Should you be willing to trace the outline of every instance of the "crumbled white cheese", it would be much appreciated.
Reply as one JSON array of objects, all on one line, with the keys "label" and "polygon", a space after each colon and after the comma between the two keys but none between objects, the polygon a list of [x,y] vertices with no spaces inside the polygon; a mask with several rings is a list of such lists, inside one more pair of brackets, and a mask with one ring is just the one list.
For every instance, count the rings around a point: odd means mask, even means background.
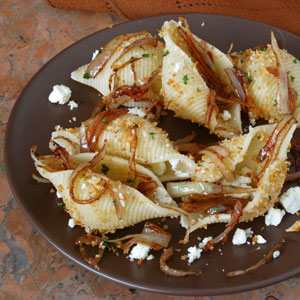
[{"label": "crumbled white cheese", "polygon": [[56,194],[57,198],[62,198],[61,194],[57,191],[56,190]]},{"label": "crumbled white cheese", "polygon": [[131,251],[129,256],[130,260],[138,259],[145,259],[147,257],[150,250],[150,246],[144,245],[139,243],[133,247]]},{"label": "crumbled white cheese", "polygon": [[53,89],[48,98],[48,100],[52,103],[58,103],[62,105],[67,103],[69,100],[71,96],[71,89],[68,87],[64,85],[56,85],[52,87],[54,88]]},{"label": "crumbled white cheese", "polygon": [[201,27],[204,27],[205,26],[205,22],[204,21],[201,23]]},{"label": "crumbled white cheese", "polygon": [[128,108],[128,113],[139,116],[139,117],[144,118],[146,116],[146,112],[145,114],[144,110],[137,108],[130,108],[129,110]]},{"label": "crumbled white cheese", "polygon": [[77,119],[77,117],[72,117],[72,120],[75,122]]},{"label": "crumbled white cheese", "polygon": [[93,61],[95,59],[99,52],[99,50],[95,50],[92,55],[92,57],[91,61]]},{"label": "crumbled white cheese", "polygon": [[254,127],[256,123],[256,119],[250,119],[249,122],[250,120],[250,124],[253,128]]},{"label": "crumbled white cheese", "polygon": [[70,218],[68,222],[68,226],[71,228],[74,228],[75,224],[74,219],[72,218]]},{"label": "crumbled white cheese", "polygon": [[237,228],[233,237],[232,242],[235,245],[241,245],[246,243],[247,239],[248,238],[252,236],[253,232],[250,228],[244,230],[239,228]]},{"label": "crumbled white cheese", "polygon": [[70,111],[71,110],[78,108],[78,103],[77,103],[73,100],[71,100],[68,104],[68,106],[70,107]]},{"label": "crumbled white cheese", "polygon": [[224,110],[222,114],[222,117],[224,121],[227,121],[231,119],[231,115],[229,111],[225,110]]},{"label": "crumbled white cheese", "polygon": [[273,258],[275,259],[279,257],[280,255],[280,251],[277,250],[273,252]]},{"label": "crumbled white cheese", "polygon": [[221,184],[228,185],[239,187],[252,187],[248,185],[251,184],[251,178],[246,176],[239,176],[233,181],[229,182],[225,181]]},{"label": "crumbled white cheese", "polygon": [[300,187],[298,186],[296,187],[291,188],[281,196],[279,200],[286,212],[293,214],[294,214],[300,210]]},{"label": "crumbled white cheese", "polygon": [[268,226],[272,225],[274,226],[278,226],[281,222],[282,219],[285,214],[285,211],[280,209],[278,209],[271,207],[268,211],[268,212],[265,217],[265,224]]},{"label": "crumbled white cheese", "polygon": [[199,248],[202,248],[200,249],[204,248],[208,241],[212,240],[214,238],[211,236],[209,237],[205,237],[202,242],[199,243]]},{"label": "crumbled white cheese", "polygon": [[197,259],[199,259],[201,256],[201,252],[204,251],[196,246],[192,246],[194,247],[189,247],[188,250],[188,263],[190,264]]},{"label": "crumbled white cheese", "polygon": [[151,254],[145,259],[149,260],[153,260],[154,259],[154,255]]},{"label": "crumbled white cheese", "polygon": [[259,244],[265,244],[267,241],[264,237],[259,234],[257,235],[255,235],[253,239],[255,238],[256,239],[256,243]]}]

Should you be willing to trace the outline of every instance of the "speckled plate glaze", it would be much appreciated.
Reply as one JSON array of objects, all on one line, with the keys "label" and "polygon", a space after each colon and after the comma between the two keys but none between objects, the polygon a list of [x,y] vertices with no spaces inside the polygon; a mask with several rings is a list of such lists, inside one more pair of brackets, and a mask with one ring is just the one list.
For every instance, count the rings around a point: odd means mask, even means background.
[{"label": "speckled plate glaze", "polygon": [[[37,183],[31,179],[31,175],[35,170],[29,152],[30,147],[36,144],[40,154],[49,153],[48,144],[51,132],[56,124],[66,127],[78,126],[80,122],[88,118],[99,97],[96,91],[70,79],[70,72],[88,62],[94,50],[102,46],[114,37],[121,34],[138,31],[145,29],[153,33],[159,29],[165,20],[178,19],[179,15],[165,15],[129,22],[96,33],[76,43],[59,54],[44,66],[33,78],[21,94],[12,111],[7,128],[5,143],[5,160],[8,179],[14,195],[31,221],[45,238],[62,253],[83,267],[101,276],[132,287],[161,293],[196,296],[229,294],[258,288],[270,285],[296,275],[300,273],[300,235],[296,233],[287,234],[283,231],[296,220],[296,216],[286,215],[279,227],[264,227],[264,218],[259,218],[251,223],[238,225],[242,228],[247,228],[251,226],[255,234],[262,234],[269,243],[262,245],[253,245],[233,246],[231,242],[232,234],[226,244],[216,247],[215,251],[203,255],[200,260],[194,262],[190,268],[204,270],[201,275],[182,278],[175,278],[164,275],[159,269],[159,252],[154,253],[155,259],[151,261],[146,261],[139,267],[136,262],[131,262],[123,255],[117,256],[106,252],[101,263],[101,271],[96,271],[82,260],[78,250],[74,245],[75,239],[84,233],[83,229],[76,227],[72,229],[67,226],[69,216],[57,206],[57,199],[54,193],[50,193],[50,185]],[[300,48],[300,38],[285,31],[263,24],[247,20],[225,16],[213,15],[189,14],[182,16],[188,19],[192,32],[226,52],[232,41],[234,45],[234,51],[268,43],[270,39],[270,29],[274,30],[280,45],[299,58]],[[170,261],[171,265],[180,268],[189,268],[186,262],[179,259],[190,245],[197,243],[197,237],[214,236],[224,229],[224,225],[217,224],[193,233],[188,245],[177,244],[183,237],[184,231],[178,224],[177,219],[166,221],[173,236],[171,245],[182,249],[180,253],[176,253]],[[226,278],[225,272],[248,267],[264,256],[283,236],[289,240],[279,258],[262,267],[254,273],[235,278]],[[182,137],[192,130],[196,130],[202,143],[213,139],[205,129],[200,129],[186,121],[173,119],[170,115],[162,119],[160,125],[170,133],[171,140]],[[54,84],[65,84],[72,89],[72,99],[79,103],[79,108],[72,111],[68,107],[50,103],[47,99]],[[134,227],[117,232],[114,236],[122,236],[130,232],[140,232],[143,224],[139,224]],[[78,120],[70,124],[69,120],[75,115]]]}]

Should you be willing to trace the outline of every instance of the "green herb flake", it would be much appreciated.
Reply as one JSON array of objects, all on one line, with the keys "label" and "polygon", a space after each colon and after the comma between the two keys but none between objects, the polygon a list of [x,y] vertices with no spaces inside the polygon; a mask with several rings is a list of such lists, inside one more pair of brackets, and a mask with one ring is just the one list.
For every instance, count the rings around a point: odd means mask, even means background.
[{"label": "green herb flake", "polygon": [[294,61],[292,62],[296,64],[298,61],[298,59],[296,58],[293,60]]},{"label": "green herb flake", "polygon": [[299,104],[295,107],[300,108],[300,103],[297,103]]},{"label": "green herb flake", "polygon": [[153,140],[154,140],[154,135],[157,133],[153,132],[148,133],[150,134]]},{"label": "green herb flake", "polygon": [[290,74],[290,71],[285,72],[288,74]]},{"label": "green herb flake", "polygon": [[130,60],[132,63],[135,59],[135,57],[133,55],[131,58],[130,56]]},{"label": "green herb flake", "polygon": [[71,277],[70,278],[71,281],[75,281],[75,279],[73,276]]},{"label": "green herb flake", "polygon": [[134,180],[133,179],[129,179],[125,182],[128,183],[130,183],[128,184],[133,183]]},{"label": "green herb flake", "polygon": [[169,54],[169,50],[166,50],[163,55],[163,56],[167,56]]},{"label": "green herb flake", "polygon": [[252,83],[253,79],[251,75],[251,73],[248,77],[247,75],[248,84],[250,85]]},{"label": "green herb flake", "polygon": [[141,45],[140,44],[140,48],[144,50],[146,49]]},{"label": "green herb flake", "polygon": [[234,64],[233,63],[233,68],[236,69],[238,67]]},{"label": "green herb flake", "polygon": [[142,54],[142,56],[145,58],[147,58],[151,55],[147,53],[146,54]]},{"label": "green herb flake", "polygon": [[117,72],[118,70],[116,67],[113,71],[113,72]]},{"label": "green herb flake", "polygon": [[295,77],[291,75],[290,78],[291,78],[291,82],[294,82]]},{"label": "green herb flake", "polygon": [[283,239],[282,238],[280,242],[285,243],[286,241],[284,238]]},{"label": "green herb flake", "polygon": [[90,73],[85,72],[83,75],[83,78],[85,79],[89,79],[92,77],[88,74]]},{"label": "green herb flake", "polygon": [[217,212],[219,209],[217,207],[213,207],[212,210],[212,211]]},{"label": "green herb flake", "polygon": [[268,200],[271,201],[272,199],[272,197],[270,196],[268,196]]},{"label": "green herb flake", "polygon": [[184,75],[183,77],[183,81],[185,85],[187,85],[188,79],[188,75]]},{"label": "green herb flake", "polygon": [[107,118],[104,117],[102,121],[103,123],[108,124],[108,122]]},{"label": "green herb flake", "polygon": [[61,209],[65,211],[65,204],[61,202],[60,202],[56,204],[58,205],[57,206]]},{"label": "green herb flake", "polygon": [[102,164],[102,170],[101,168],[102,174],[103,172],[106,176],[109,170],[109,166],[108,168],[105,164]]},{"label": "green herb flake", "polygon": [[39,157],[41,155],[36,151],[35,150],[34,155],[35,157]]},{"label": "green herb flake", "polygon": [[274,99],[274,104],[273,105],[274,107],[278,105],[278,103],[277,99]]},{"label": "green herb flake", "polygon": [[266,52],[267,50],[267,48],[259,48],[260,51]]},{"label": "green herb flake", "polygon": [[107,238],[104,238],[102,244],[102,245],[104,248],[109,250],[116,249],[117,247],[116,243],[108,241],[107,242]]},{"label": "green herb flake", "polygon": [[113,203],[115,206],[118,206],[118,204],[116,200],[114,200]]},{"label": "green herb flake", "polygon": [[197,92],[201,92],[202,91],[198,88],[197,87]]},{"label": "green herb flake", "polygon": [[86,175],[84,178],[84,181],[88,180],[88,177]]}]

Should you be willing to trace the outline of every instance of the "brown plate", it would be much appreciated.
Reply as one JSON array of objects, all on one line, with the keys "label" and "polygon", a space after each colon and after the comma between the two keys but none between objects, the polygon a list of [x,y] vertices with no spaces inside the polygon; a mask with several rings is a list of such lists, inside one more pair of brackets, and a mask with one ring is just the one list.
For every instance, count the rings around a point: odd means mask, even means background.
[{"label": "brown plate", "polygon": [[[202,268],[202,275],[179,278],[168,277],[159,271],[159,253],[154,253],[156,259],[143,262],[140,268],[135,262],[131,262],[122,255],[118,257],[106,252],[99,272],[92,268],[83,261],[74,245],[74,240],[85,232],[80,228],[71,229],[67,226],[69,216],[58,207],[55,194],[49,192],[51,187],[46,184],[38,184],[31,179],[31,173],[35,171],[29,152],[31,146],[37,144],[39,153],[44,154],[49,153],[48,144],[51,132],[56,124],[66,127],[78,126],[80,122],[88,118],[99,97],[96,91],[70,79],[70,72],[88,62],[93,52],[117,35],[145,29],[155,34],[165,20],[178,19],[179,15],[166,15],[128,22],[96,33],[76,43],[59,54],[42,68],[33,78],[21,94],[12,111],[7,128],[5,142],[5,160],[8,179],[14,195],[29,218],[43,236],[62,253],[80,265],[93,272],[111,280],[136,288],[157,292],[181,295],[217,295],[239,292],[267,286],[299,274],[300,270],[299,242],[300,234],[287,234],[283,231],[296,220],[296,216],[286,215],[279,227],[270,226],[261,231],[264,224],[264,218],[258,218],[254,222],[240,225],[241,228],[247,228],[251,226],[256,234],[262,234],[269,243],[260,246],[254,245],[233,246],[231,242],[232,234],[226,244],[219,247],[210,253],[206,253],[197,261],[192,264],[193,269]],[[285,31],[264,24],[242,19],[217,15],[183,14],[187,19],[193,32],[226,52],[232,41],[235,45],[234,51],[268,43],[270,39],[270,29],[274,30],[280,45],[296,56],[300,54],[300,38]],[[226,272],[250,266],[260,258],[283,237],[290,239],[287,245],[283,250],[280,257],[253,273],[236,278],[226,278]],[[171,139],[182,137],[195,127],[203,143],[215,138],[204,129],[198,129],[189,122],[168,117],[161,121],[160,126],[169,131]],[[70,111],[68,106],[52,104],[47,100],[54,84],[65,84],[72,89],[72,98],[80,104],[78,109]],[[224,225],[211,225],[207,230],[199,230],[191,235],[190,245],[195,245],[197,236],[215,236],[224,229]],[[178,248],[178,241],[184,236],[184,231],[175,220],[168,221],[170,230],[173,234],[172,245]],[[186,253],[187,245],[181,246],[182,252],[175,255],[170,262],[173,267],[189,268],[186,263],[179,258]],[[117,232],[118,237],[130,232],[140,232],[143,224]],[[69,121],[74,115],[78,120],[70,125]],[[203,21],[206,26],[201,26]]]}]

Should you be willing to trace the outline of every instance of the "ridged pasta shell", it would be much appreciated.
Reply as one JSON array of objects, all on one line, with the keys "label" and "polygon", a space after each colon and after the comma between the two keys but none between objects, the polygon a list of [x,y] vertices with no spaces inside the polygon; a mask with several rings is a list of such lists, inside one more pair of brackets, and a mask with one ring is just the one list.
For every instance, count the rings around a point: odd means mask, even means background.
[{"label": "ridged pasta shell", "polygon": [[[250,221],[257,217],[265,214],[269,208],[274,206],[277,201],[286,177],[287,167],[286,162],[288,149],[294,132],[296,128],[296,124],[291,127],[288,133],[283,140],[280,149],[276,158],[265,170],[262,176],[256,184],[257,188],[253,194],[251,200],[243,209],[243,213],[240,221],[245,222]],[[276,124],[254,127],[248,135],[248,150],[243,157],[243,160],[236,165],[234,172],[240,176],[244,168],[251,173],[255,178],[262,168],[263,163],[258,163],[257,159],[256,159],[260,150],[265,144],[268,138],[274,129]],[[210,224],[215,223],[229,222],[232,219],[230,214],[221,213],[214,215],[204,216],[204,214],[192,215],[193,221],[191,232],[201,227],[205,227]]]},{"label": "ridged pasta shell", "polygon": [[[227,122],[221,117],[222,113],[220,109],[217,116],[212,117],[217,119],[217,124],[213,124],[206,125],[206,119],[210,90],[199,72],[197,68],[197,63],[193,58],[185,41],[178,32],[178,29],[181,25],[175,21],[165,22],[162,28],[161,35],[165,41],[165,53],[169,53],[163,57],[162,74],[162,87],[161,92],[164,98],[165,107],[175,112],[176,116],[208,127],[211,132],[223,137],[231,137],[241,133],[240,105],[238,104],[233,108],[231,118],[231,123]],[[206,42],[205,46],[212,55],[215,69],[220,75],[221,80],[227,85],[229,84],[229,79],[224,69],[233,67],[229,58],[219,50]],[[200,38],[193,36],[199,42],[203,41]],[[229,125],[235,129],[230,133]],[[239,108],[238,116],[237,114],[237,108]]]},{"label": "ridged pasta shell", "polygon": [[[83,227],[87,230],[98,230],[102,232],[112,231],[133,225],[145,220],[158,217],[175,216],[180,215],[180,211],[174,207],[174,209],[163,207],[155,203],[146,197],[137,190],[118,181],[111,180],[107,176],[96,173],[91,173],[92,177],[96,176],[97,178],[105,180],[117,195],[123,200],[124,206],[122,206],[122,219],[119,219],[113,202],[114,198],[109,191],[104,192],[99,199],[89,204],[79,204],[73,201],[70,195],[70,180],[73,170],[68,170],[52,172],[48,171],[46,166],[36,163],[36,168],[43,177],[49,179],[61,195],[66,206],[67,211],[77,224]],[[89,190],[82,186],[81,193],[81,197],[84,198],[89,194]],[[46,160],[51,161],[50,156]],[[98,182],[97,188],[100,188]]]},{"label": "ridged pasta shell", "polygon": [[[280,79],[267,69],[276,69],[276,59],[273,51],[271,45],[267,45],[267,49],[254,49],[256,50],[249,49],[244,52],[242,58],[242,68],[252,80],[248,87],[249,94],[253,100],[257,110],[258,117],[260,117],[270,121],[270,122],[279,121],[283,116],[278,113],[277,105],[278,83]],[[285,50],[281,50],[285,68],[290,81],[291,87],[297,92],[297,107],[300,102],[300,65],[299,61]],[[293,114],[299,123],[300,117],[300,108],[298,106]]]},{"label": "ridged pasta shell", "polygon": [[[161,163],[165,163],[165,172],[159,174],[159,178],[163,181],[170,180],[190,178],[195,171],[196,165],[193,160],[186,156],[181,154],[174,148],[173,143],[168,139],[168,134],[151,122],[131,114],[127,114],[111,121],[102,132],[98,140],[97,148],[98,150],[102,148],[105,140],[107,140],[107,154],[114,156],[121,157],[128,160],[130,156],[130,145],[133,140],[133,135],[132,131],[134,126],[138,125],[137,132],[138,141],[136,151],[135,159],[137,163],[150,166],[154,164]],[[80,139],[79,128],[65,129],[60,128],[56,134],[52,133],[52,140],[59,145],[67,149],[71,149],[70,154],[79,153],[78,148],[80,144]],[[73,136],[68,138],[72,143],[60,136],[66,131],[71,132]],[[173,167],[175,163],[177,167]]]},{"label": "ridged pasta shell", "polygon": [[[141,33],[133,34],[132,37],[122,43],[115,51],[105,65],[103,69],[99,72],[95,78],[84,79],[83,75],[85,74],[88,64],[81,67],[71,73],[71,78],[74,80],[92,87],[99,91],[102,95],[107,96],[120,85],[132,85],[135,83],[140,86],[147,81],[151,75],[151,73],[157,70],[162,63],[163,49],[163,45],[160,41],[156,47],[146,45],[142,47],[135,47],[131,49],[126,53],[120,57],[122,51],[133,42],[139,39],[153,37],[148,32],[141,32]],[[132,70],[131,63],[117,71],[115,76],[112,77],[112,82],[111,89],[109,89],[109,83],[112,73],[123,64],[132,59],[130,58],[143,58],[133,63],[135,65],[134,69],[137,77],[137,82],[134,81],[134,74]]]}]

